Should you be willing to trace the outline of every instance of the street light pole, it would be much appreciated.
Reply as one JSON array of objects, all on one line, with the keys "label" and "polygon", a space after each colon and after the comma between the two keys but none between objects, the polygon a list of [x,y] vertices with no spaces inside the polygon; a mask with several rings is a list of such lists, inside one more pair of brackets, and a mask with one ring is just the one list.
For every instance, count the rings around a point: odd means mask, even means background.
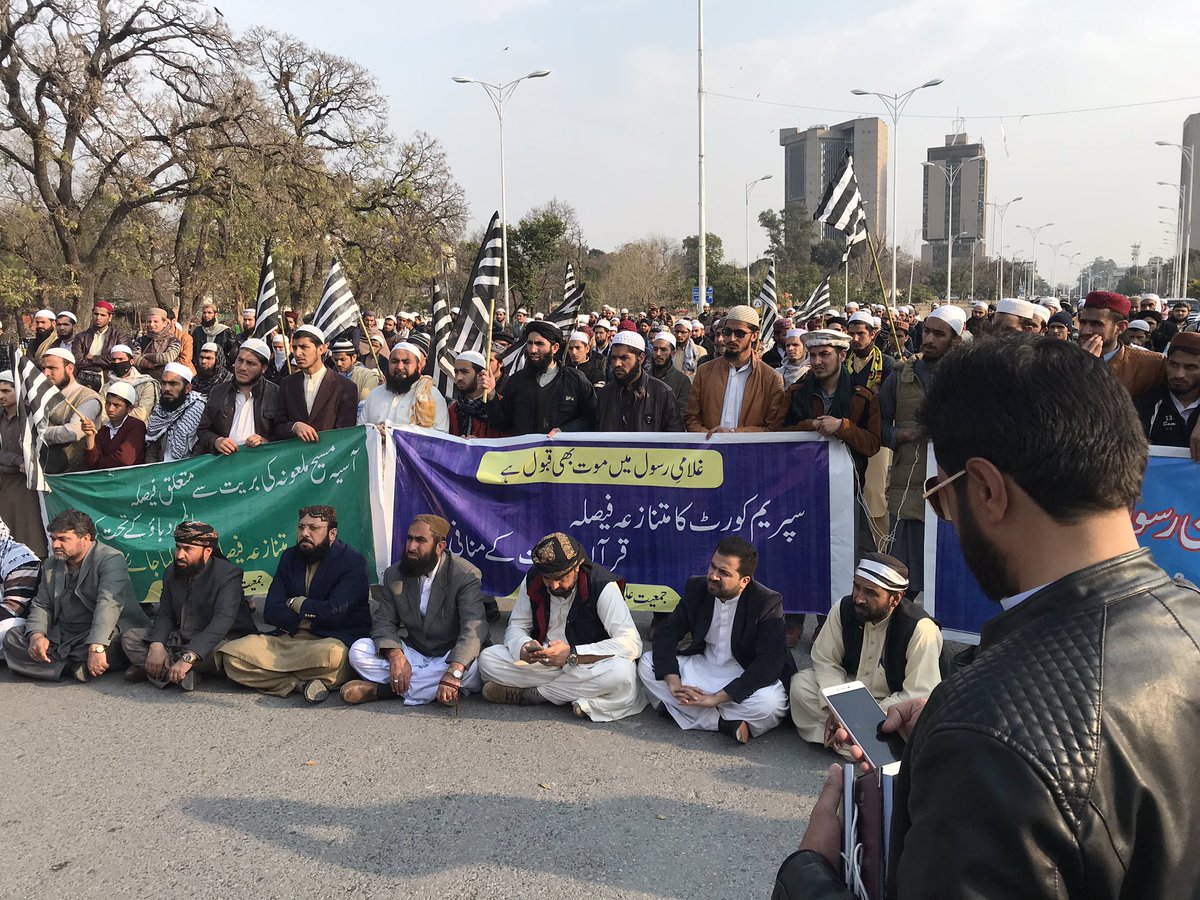
[{"label": "street light pole", "polygon": [[698,248],[698,284],[697,315],[703,312],[706,299],[706,264],[705,179],[705,102],[703,32],[703,0],[697,0],[698,26],[697,51],[698,75],[697,84],[698,106],[698,217],[699,221]]},{"label": "street light pole", "polygon": [[1032,266],[1030,271],[1029,284],[1028,299],[1032,297],[1036,290],[1036,253],[1037,237],[1041,230],[1054,224],[1055,223],[1046,223],[1039,226],[1016,226],[1019,228],[1029,231],[1031,238],[1031,254]]},{"label": "street light pole", "polygon": [[754,186],[759,182],[771,179],[772,175],[768,174],[745,184],[745,242],[746,264],[746,304],[750,306],[751,300],[750,265],[751,265],[749,246],[749,203],[750,195]]},{"label": "street light pole", "polygon": [[1181,183],[1181,214],[1183,214],[1184,200],[1186,199],[1186,217],[1183,230],[1182,263],[1182,289],[1179,296],[1187,298],[1191,232],[1192,224],[1192,198],[1195,192],[1194,173],[1195,145],[1188,146],[1161,141],[1156,141],[1157,145],[1174,147],[1180,150],[1189,169],[1186,198],[1183,197],[1183,187]]},{"label": "street light pole", "polygon": [[892,150],[892,174],[891,179],[892,207],[891,240],[892,248],[891,273],[891,305],[895,306],[898,302],[897,285],[897,259],[898,237],[897,205],[898,161],[898,123],[905,107],[913,95],[919,90],[939,85],[944,81],[940,78],[934,78],[902,94],[889,94],[859,89],[854,89],[850,92],[856,96],[875,96],[882,101],[893,123],[893,131],[891,136]]},{"label": "street light pole", "polygon": [[1173,296],[1180,296],[1180,282],[1179,278],[1181,265],[1183,244],[1182,240],[1183,230],[1183,220],[1184,200],[1182,184],[1160,181],[1157,185],[1170,187],[1175,189],[1178,197],[1178,205],[1174,210],[1176,218],[1175,228],[1175,249],[1173,259]]},{"label": "street light pole", "polygon": [[[1066,260],[1068,266],[1073,268],[1074,260],[1081,254],[1078,251],[1069,255],[1064,255],[1064,259]],[[1072,286],[1074,282],[1074,279],[1072,279]],[[1069,292],[1067,299],[1069,299]]]},{"label": "street light pole", "polygon": [[[1023,199],[1023,196],[1018,196],[1005,203],[1000,204],[996,203],[992,203],[994,214],[998,212],[1000,225],[996,240],[997,246],[1004,248],[1003,239],[1003,231],[1004,219],[1009,206]],[[1003,250],[1002,248],[998,261],[997,290],[997,300],[1003,292],[1002,290],[1003,274],[1002,268],[1003,262]]]},{"label": "street light pole", "polygon": [[1056,260],[1060,249],[1067,244],[1072,243],[1070,239],[1056,244],[1044,244],[1052,250],[1052,275],[1050,284],[1052,296],[1057,296],[1056,285]]},{"label": "street light pole", "polygon": [[950,304],[952,295],[951,286],[952,260],[953,245],[956,231],[952,223],[953,215],[953,194],[954,184],[963,167],[968,163],[982,159],[982,155],[977,155],[952,165],[948,159],[945,167],[933,161],[922,162],[923,167],[935,169],[939,171],[946,180],[948,192],[947,197],[947,221],[946,234],[948,258],[947,263],[947,285],[946,302]]},{"label": "street light pole", "polygon": [[499,85],[464,76],[453,76],[452,81],[462,84],[478,84],[483,88],[491,101],[498,117],[499,127],[501,197],[503,303],[507,320],[510,313],[510,302],[507,229],[504,118],[505,108],[520,82],[530,79],[547,77],[550,73],[549,69],[539,69],[507,83]]}]

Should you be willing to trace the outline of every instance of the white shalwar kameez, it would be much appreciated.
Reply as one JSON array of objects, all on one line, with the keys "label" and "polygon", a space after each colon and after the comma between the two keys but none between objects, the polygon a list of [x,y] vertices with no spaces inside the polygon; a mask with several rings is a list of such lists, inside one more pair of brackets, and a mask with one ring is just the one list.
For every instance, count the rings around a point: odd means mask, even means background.
[{"label": "white shalwar kameez", "polygon": [[[404,705],[419,705],[431,703],[434,699],[441,680],[449,666],[450,651],[439,657],[428,657],[403,643],[402,650],[412,670],[409,688],[403,695]],[[379,656],[374,641],[368,637],[354,641],[349,650],[349,663],[366,680],[383,685],[390,681],[390,664],[387,658]],[[483,688],[477,659],[465,669],[461,684],[461,696],[478,692]]]},{"label": "white shalwar kameez", "polygon": [[[706,708],[681,705],[672,694],[666,681],[655,677],[652,652],[646,652],[639,662],[639,675],[650,697],[650,704],[657,709],[660,703],[665,704],[669,713],[681,728],[716,731],[721,718],[731,721],[745,721],[754,737],[778,726],[787,712],[787,695],[780,680],[760,689],[741,702],[730,701],[713,708]],[[740,595],[724,602],[714,597],[713,617],[705,637],[705,648],[703,654],[678,657],[679,676],[683,685],[697,688],[710,694],[719,692],[745,672],[732,654],[732,630]]]},{"label": "white shalwar kameez", "polygon": [[[596,599],[596,611],[610,637],[596,643],[577,645],[576,654],[583,656],[601,655],[609,658],[593,663],[558,668],[540,663],[528,663],[520,660],[520,649],[535,639],[532,635],[533,617],[525,581],[522,581],[502,646],[486,647],[478,658],[483,680],[520,688],[536,688],[549,702],[559,705],[573,703],[594,722],[612,721],[636,714],[646,707],[647,699],[639,683],[635,662],[642,649],[641,639],[620,589],[615,582],[605,586]],[[547,641],[567,641],[565,629],[568,614],[576,596],[575,589],[564,599],[551,594],[547,626]]]}]

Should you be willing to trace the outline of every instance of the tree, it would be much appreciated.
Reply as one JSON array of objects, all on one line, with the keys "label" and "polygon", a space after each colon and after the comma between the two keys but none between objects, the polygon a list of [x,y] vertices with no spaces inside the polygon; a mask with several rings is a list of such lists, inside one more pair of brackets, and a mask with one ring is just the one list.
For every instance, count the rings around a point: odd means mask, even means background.
[{"label": "tree", "polygon": [[598,259],[589,262],[589,305],[596,307],[607,304],[620,308],[647,309],[652,305],[669,308],[686,302],[687,292],[684,280],[681,254],[675,242],[663,237],[653,237],[627,243]]},{"label": "tree", "polygon": [[578,277],[582,277],[588,250],[576,212],[570,205],[556,199],[530,210],[522,217],[517,225],[508,229],[510,290],[516,292],[523,304],[545,311],[561,302],[565,267],[568,261],[574,266]]}]

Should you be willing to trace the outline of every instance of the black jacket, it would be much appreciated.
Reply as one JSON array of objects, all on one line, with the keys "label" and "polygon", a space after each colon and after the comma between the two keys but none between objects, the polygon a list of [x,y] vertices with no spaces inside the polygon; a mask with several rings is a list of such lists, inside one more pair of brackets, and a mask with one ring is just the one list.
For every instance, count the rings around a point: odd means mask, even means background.
[{"label": "black jacket", "polygon": [[597,430],[604,432],[680,432],[684,431],[681,413],[672,390],[663,382],[642,371],[633,392],[627,392],[622,384],[615,379],[597,391]]},{"label": "black jacket", "polygon": [[[894,897],[1081,898],[1194,898],[1200,878],[1200,818],[1194,785],[1200,706],[1200,591],[1185,581],[1172,581],[1143,548],[1068,575],[983,625],[979,647],[964,654],[969,664],[935,689],[919,720],[896,784],[888,895]],[[788,858],[777,875],[775,898],[849,897],[837,873],[819,855],[803,850]]]},{"label": "black jacket", "polygon": [[594,431],[596,403],[595,392],[590,382],[578,369],[568,368],[559,363],[557,376],[544,388],[538,384],[536,371],[529,365],[507,378],[504,384],[503,394],[489,401],[484,407],[484,414],[492,427],[512,435],[545,434],[556,428],[566,432]]},{"label": "black jacket", "polygon": [[202,325],[197,325],[192,332],[193,365],[198,371],[200,367],[200,355],[203,345],[211,341],[218,345],[223,355],[223,365],[231,371],[239,348],[238,342],[232,329],[227,326],[222,326],[222,330],[217,334],[215,340],[210,339],[207,333]]},{"label": "black jacket", "polygon": [[[192,455],[215,453],[215,442],[220,438],[229,436],[236,412],[236,395],[238,387],[232,379],[216,386],[208,396],[201,420],[197,427],[197,439]],[[254,407],[254,430],[259,436],[270,440],[275,422],[279,414],[277,386],[263,378],[251,390]]]},{"label": "black jacket", "polygon": [[605,356],[593,350],[589,352],[589,356],[582,364],[576,365],[567,362],[567,367],[574,368],[583,374],[593,386],[597,389],[608,381],[608,361]]},{"label": "black jacket", "polygon": [[[673,364],[669,364],[663,373],[659,374],[652,366],[645,368],[646,373],[660,380],[673,390],[676,400],[677,406],[680,411],[681,417],[686,410],[690,394],[692,382],[688,377],[679,370],[674,368]],[[713,358],[712,356],[706,356],[701,363]]]},{"label": "black jacket", "polygon": [[208,659],[220,642],[257,632],[243,589],[243,570],[224,558],[214,555],[203,569],[192,578],[180,579],[175,576],[176,567],[173,563],[165,570],[161,598],[157,612],[145,639],[147,643],[158,642],[194,652],[202,659]]},{"label": "black jacket", "polygon": [[[290,635],[295,635],[304,621],[308,621],[312,633],[321,637],[337,638],[349,647],[355,640],[370,636],[371,626],[366,558],[360,552],[340,540],[335,540],[305,590],[306,564],[297,547],[291,546],[282,553],[265,601],[264,621]],[[305,596],[299,614],[287,606],[288,599]]]},{"label": "black jacket", "polygon": [[1164,386],[1141,394],[1134,402],[1140,421],[1150,443],[1156,445],[1189,448],[1191,434],[1200,416],[1200,407],[1195,408],[1185,416],[1179,413],[1168,388]]},{"label": "black jacket", "polygon": [[[797,666],[786,642],[782,598],[780,594],[752,580],[742,594],[735,614],[731,638],[733,656],[746,671],[723,688],[733,701],[742,702],[753,693],[781,680],[786,691]],[[716,599],[709,594],[705,576],[695,576],[688,579],[684,592],[676,608],[656,631],[653,638],[653,665],[656,678],[662,680],[669,675],[679,675],[678,656],[703,654]],[[679,642],[688,634],[692,636],[687,649],[677,650]]]}]

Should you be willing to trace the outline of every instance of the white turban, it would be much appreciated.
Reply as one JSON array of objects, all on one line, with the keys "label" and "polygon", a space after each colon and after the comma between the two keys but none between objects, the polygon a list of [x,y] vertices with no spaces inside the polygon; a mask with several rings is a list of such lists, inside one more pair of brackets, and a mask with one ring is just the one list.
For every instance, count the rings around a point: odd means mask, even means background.
[{"label": "white turban", "polygon": [[958,306],[947,304],[931,312],[926,318],[927,320],[936,319],[946,322],[957,335],[961,335],[965,326],[966,316],[965,311]]}]

